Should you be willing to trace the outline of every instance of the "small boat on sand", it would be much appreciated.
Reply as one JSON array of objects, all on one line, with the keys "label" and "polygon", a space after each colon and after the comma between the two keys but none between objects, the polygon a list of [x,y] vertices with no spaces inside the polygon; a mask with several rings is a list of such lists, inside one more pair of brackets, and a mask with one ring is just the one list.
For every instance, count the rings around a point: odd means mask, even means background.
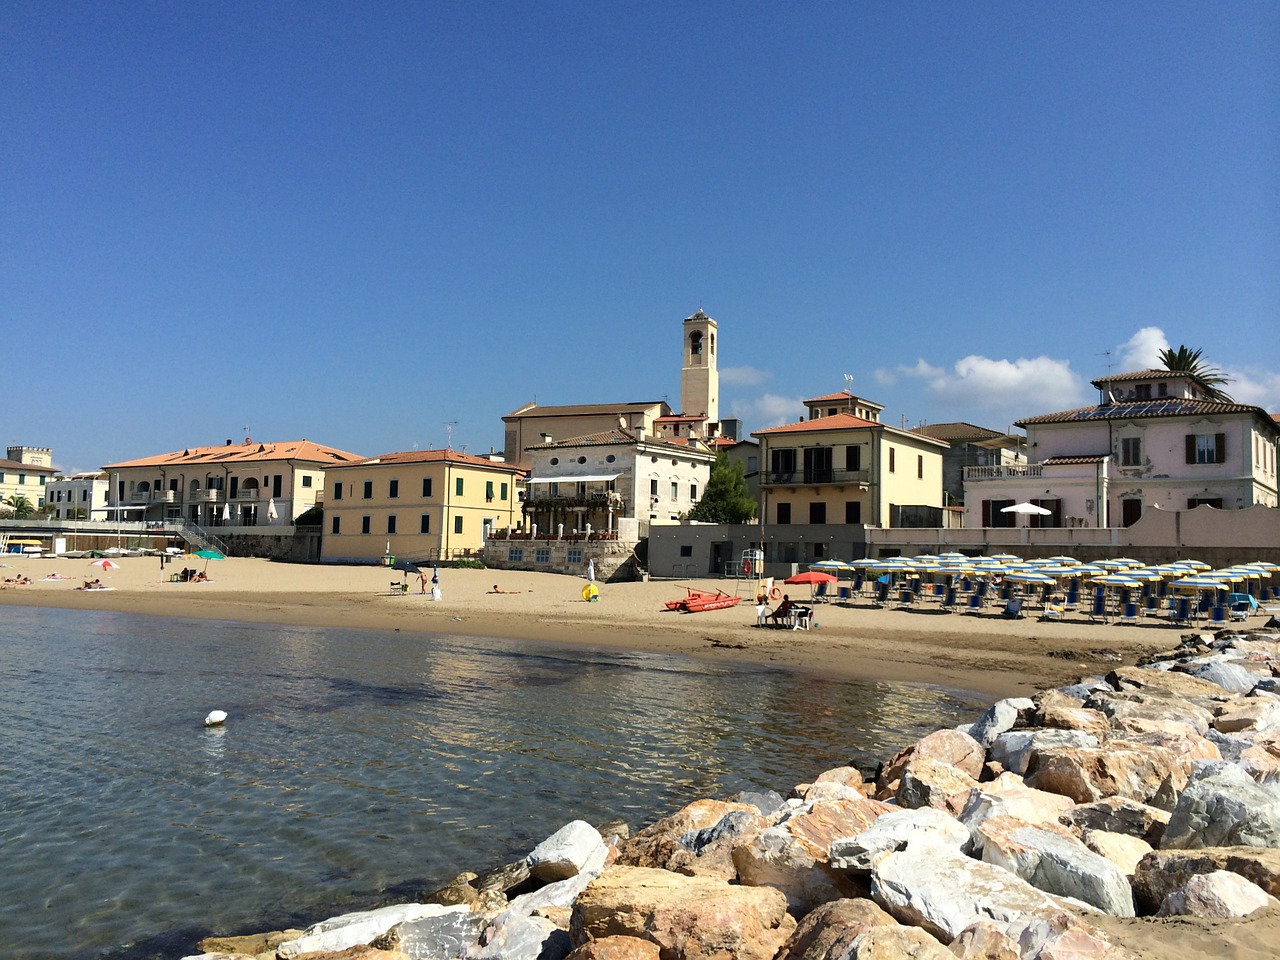
[{"label": "small boat on sand", "polygon": [[685,613],[693,613],[730,607],[737,605],[742,600],[739,596],[727,594],[719,590],[713,593],[687,587],[687,596],[679,600],[665,602],[666,610]]}]

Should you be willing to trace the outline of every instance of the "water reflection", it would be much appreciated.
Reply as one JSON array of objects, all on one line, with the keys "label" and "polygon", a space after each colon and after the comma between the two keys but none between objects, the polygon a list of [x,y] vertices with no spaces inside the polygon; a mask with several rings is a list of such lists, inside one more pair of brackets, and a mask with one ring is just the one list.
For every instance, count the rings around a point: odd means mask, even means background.
[{"label": "water reflection", "polygon": [[[785,789],[832,765],[886,756],[914,735],[976,716],[978,702],[942,691],[885,684],[863,685],[757,669],[735,670],[670,657],[594,652],[506,641],[137,618],[113,614],[8,608],[14,615],[0,625],[0,720],[14,748],[0,763],[0,855],[8,868],[0,878],[0,927],[23,958],[88,957],[143,938],[204,925],[211,931],[234,932],[305,922],[345,909],[375,905],[409,885],[428,889],[459,871],[508,861],[573,817],[599,822],[619,815],[639,825],[698,797],[751,788]],[[204,729],[202,719],[214,707],[230,713],[226,727]]]}]

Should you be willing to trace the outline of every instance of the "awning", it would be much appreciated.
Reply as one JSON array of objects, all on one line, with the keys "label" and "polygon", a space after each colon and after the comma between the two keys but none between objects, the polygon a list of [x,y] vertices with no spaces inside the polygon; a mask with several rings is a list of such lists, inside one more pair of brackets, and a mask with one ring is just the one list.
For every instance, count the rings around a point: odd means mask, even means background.
[{"label": "awning", "polygon": [[605,474],[550,476],[532,477],[528,479],[527,484],[541,484],[578,482],[609,481],[615,480],[620,474],[614,473],[612,474]]}]

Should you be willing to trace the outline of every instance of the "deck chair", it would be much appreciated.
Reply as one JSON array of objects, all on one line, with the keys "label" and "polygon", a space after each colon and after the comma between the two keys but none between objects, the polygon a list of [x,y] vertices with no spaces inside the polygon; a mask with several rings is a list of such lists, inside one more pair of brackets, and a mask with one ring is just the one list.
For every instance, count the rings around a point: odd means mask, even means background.
[{"label": "deck chair", "polygon": [[975,614],[980,613],[982,605],[982,600],[979,593],[975,592],[969,596],[964,612]]},{"label": "deck chair", "polygon": [[1227,621],[1227,611],[1226,607],[1220,604],[1214,604],[1210,610],[1210,619],[1212,624],[1225,624]]},{"label": "deck chair", "polygon": [[1238,602],[1229,607],[1229,618],[1233,621],[1246,621],[1251,613],[1251,607],[1248,603]]},{"label": "deck chair", "polygon": [[1122,614],[1119,619],[1120,624],[1126,623],[1136,625],[1138,622],[1138,603],[1130,601],[1124,603],[1122,609]]},{"label": "deck chair", "polygon": [[875,589],[874,601],[877,606],[887,606],[889,589],[889,583],[887,582],[877,582]]},{"label": "deck chair", "polygon": [[1043,621],[1062,621],[1065,615],[1065,603],[1061,603],[1047,602],[1044,606],[1043,610],[1039,619]]},{"label": "deck chair", "polygon": [[1170,619],[1173,624],[1178,625],[1191,625],[1191,602],[1190,598],[1186,596],[1177,598],[1176,605],[1171,612]]},{"label": "deck chair", "polygon": [[838,588],[837,597],[838,601],[843,602],[851,601],[854,590],[848,586],[840,586]]},{"label": "deck chair", "polygon": [[1013,619],[1019,619],[1023,618],[1022,610],[1023,602],[1023,598],[1018,595],[1008,600],[1001,614],[1002,618]]},{"label": "deck chair", "polygon": [[392,581],[390,584],[390,593],[393,595],[407,594],[409,589],[408,581]]},{"label": "deck chair", "polygon": [[828,589],[829,584],[826,582],[821,582],[817,584],[811,600],[815,603],[827,602],[829,600]]},{"label": "deck chair", "polygon": [[1154,616],[1158,614],[1159,604],[1159,597],[1153,593],[1148,593],[1144,601],[1144,614],[1148,616]]},{"label": "deck chair", "polygon": [[851,591],[854,594],[860,594],[863,590],[865,578],[863,571],[858,571],[855,575]]},{"label": "deck chair", "polygon": [[946,589],[941,604],[941,609],[950,612],[956,607],[956,589],[954,585],[949,585]]},{"label": "deck chair", "polygon": [[899,609],[911,606],[915,603],[916,595],[910,588],[904,588],[899,591],[897,606]]},{"label": "deck chair", "polygon": [[1077,609],[1079,601],[1079,582],[1073,580],[1070,584],[1067,591],[1064,607],[1069,610],[1073,610]]},{"label": "deck chair", "polygon": [[1088,612],[1088,617],[1091,622],[1097,622],[1108,623],[1108,617],[1105,591],[1099,591],[1093,596],[1092,605]]}]

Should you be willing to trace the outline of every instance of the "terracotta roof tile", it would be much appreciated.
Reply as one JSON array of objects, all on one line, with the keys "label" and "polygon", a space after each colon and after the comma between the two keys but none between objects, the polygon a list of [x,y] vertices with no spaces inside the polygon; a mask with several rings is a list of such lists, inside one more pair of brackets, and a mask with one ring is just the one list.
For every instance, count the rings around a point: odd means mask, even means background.
[{"label": "terracotta roof tile", "polygon": [[285,460],[297,460],[332,465],[348,463],[363,459],[357,455],[304,439],[279,442],[255,442],[186,448],[182,450],[105,465],[103,470],[149,466],[163,466],[193,463],[199,464]]},{"label": "terracotta roof tile", "polygon": [[1041,424],[1079,422],[1095,420],[1126,419],[1142,419],[1233,414],[1248,414],[1263,418],[1274,426],[1274,422],[1262,408],[1237,403],[1171,397],[1159,399],[1126,401],[1084,407],[1021,419],[1015,422],[1017,426]]},{"label": "terracotta roof tile", "polygon": [[447,449],[392,452],[360,460],[354,463],[342,465],[345,467],[364,467],[374,465],[385,465],[446,462],[494,469],[514,473],[523,473],[522,469],[512,464]]}]

